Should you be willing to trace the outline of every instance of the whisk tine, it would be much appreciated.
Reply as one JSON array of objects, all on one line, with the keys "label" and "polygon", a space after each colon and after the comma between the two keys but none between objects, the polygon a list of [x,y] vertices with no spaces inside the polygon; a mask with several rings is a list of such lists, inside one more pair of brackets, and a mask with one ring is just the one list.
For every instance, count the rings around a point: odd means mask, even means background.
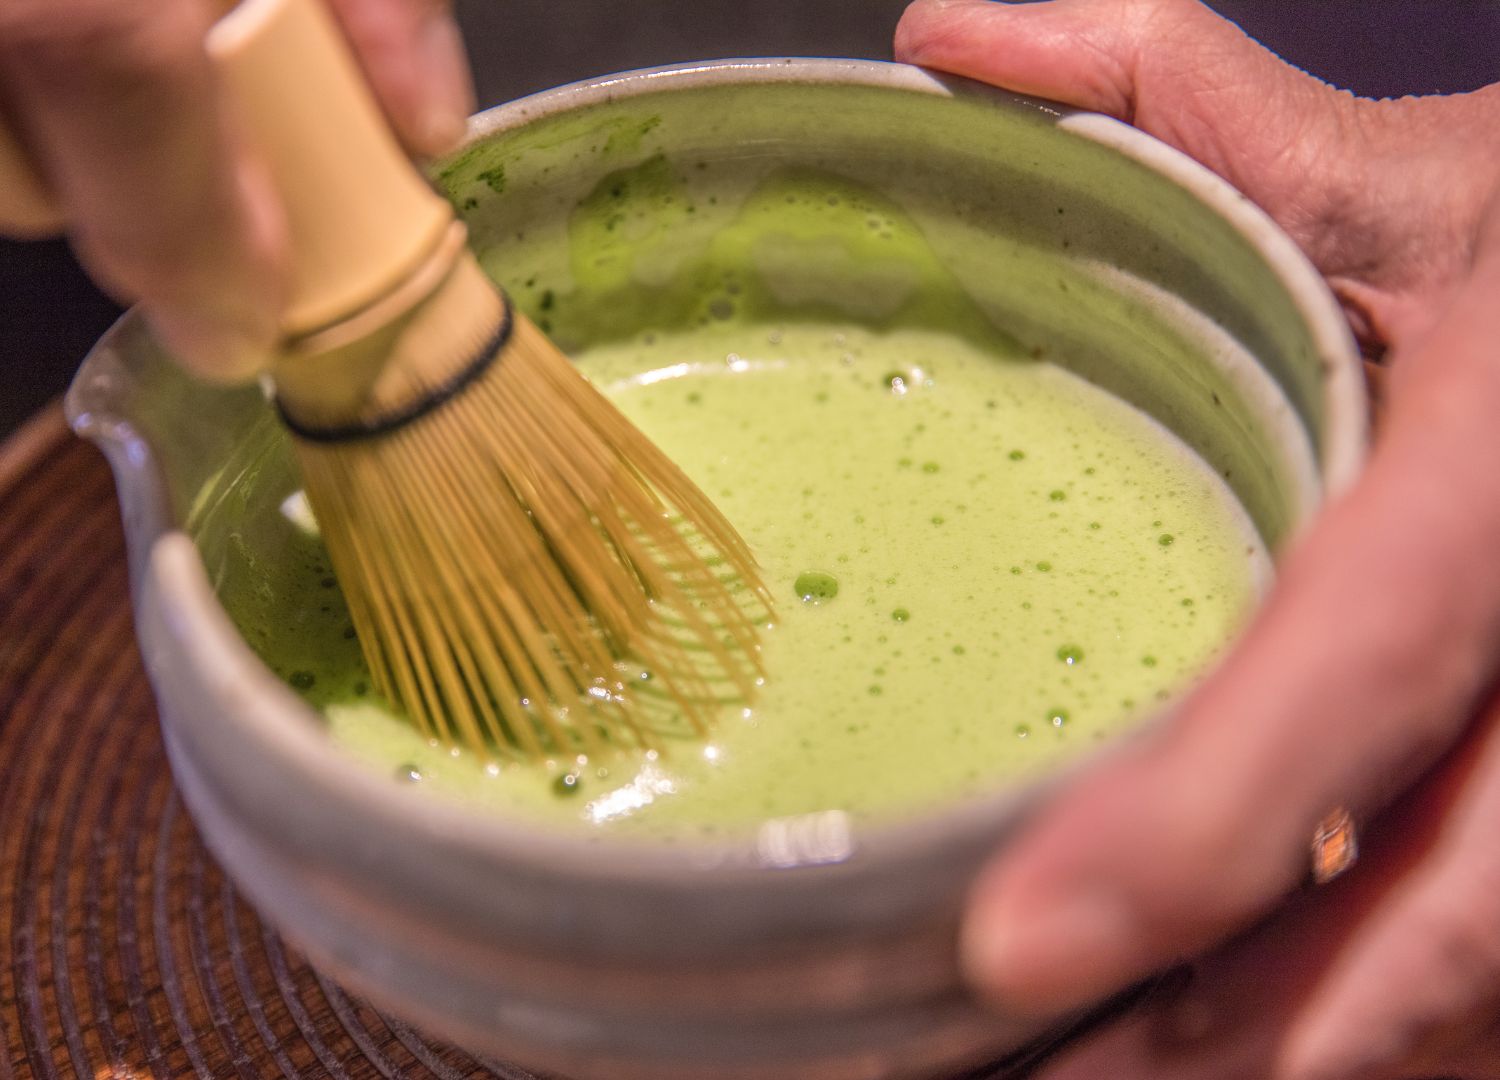
[{"label": "whisk tine", "polygon": [[[657,612],[658,620],[650,639],[656,647],[675,651],[678,645],[677,635],[659,632],[663,628],[661,608],[675,613],[678,619],[684,621],[714,655],[713,659],[727,672],[745,685],[748,694],[750,683],[748,675],[718,643],[715,630],[729,626],[739,613],[734,604],[715,605],[716,617],[712,621],[700,614],[698,604],[705,601],[696,591],[662,572],[655,562],[652,552],[644,550],[632,531],[625,528],[617,516],[612,515],[600,523],[613,542],[639,567],[642,580],[648,592],[660,598]],[[683,680],[685,694],[701,694],[705,688],[701,682]],[[669,662],[673,669],[694,670],[679,657]],[[755,659],[747,647],[747,660]],[[709,603],[719,598],[710,596]]]},{"label": "whisk tine", "polygon": [[[466,693],[483,723],[484,739],[471,732],[469,742],[505,746],[507,730],[533,753],[539,753],[541,747],[518,709],[507,710],[504,704],[537,693],[531,671],[524,668],[511,669],[498,660],[498,652],[517,649],[510,627],[502,621],[482,616],[483,591],[466,589],[447,574],[441,576],[445,594],[431,605],[442,616],[447,608],[440,645],[452,648],[458,656]],[[421,451],[411,454],[412,463],[426,476],[430,484],[417,495],[434,526],[434,539],[442,547],[433,553],[439,563],[450,563],[465,550],[484,550],[474,542],[467,514],[443,515],[442,508],[455,505],[451,476],[433,468],[429,453]]]},{"label": "whisk tine", "polygon": [[[599,750],[598,740],[586,724],[571,735],[558,723],[545,703],[576,699],[586,687],[586,674],[579,669],[569,674],[565,667],[582,668],[593,652],[596,663],[609,658],[572,624],[580,621],[556,605],[557,582],[550,581],[552,567],[519,505],[502,501],[484,521],[476,520],[476,507],[455,487],[455,478],[442,468],[440,445],[411,458],[429,484],[427,498],[432,534],[444,544],[434,555],[443,566],[468,566],[472,573],[457,576],[451,569],[443,573],[443,605],[471,614],[464,624],[448,630],[449,644],[475,654],[482,672],[465,673],[465,690],[488,712],[493,699],[510,726],[536,753],[531,727],[538,726],[546,743],[560,752],[576,741],[586,750]],[[499,550],[529,552],[521,574],[494,561],[486,533],[499,537]],[[482,475],[491,470],[480,454],[467,455],[463,464]],[[510,583],[517,576],[534,584],[528,599],[519,597]],[[447,416],[431,433],[444,436],[453,418]],[[491,615],[487,621],[472,617],[478,603]],[[548,627],[555,628],[556,641],[548,641]],[[570,656],[583,659],[570,665],[561,662]],[[443,513],[454,505],[464,509],[461,513]],[[495,728],[490,734],[503,740],[504,732]],[[529,709],[520,704],[524,700],[535,704]]]},{"label": "whisk tine", "polygon": [[[594,518],[618,482],[618,465],[598,456],[598,447],[590,445],[589,433],[570,415],[556,417],[554,422],[543,426],[533,414],[518,416],[511,430],[496,439],[517,457],[545,456],[547,468],[530,472],[527,489],[517,493],[524,498],[561,567],[565,568],[585,606],[579,610],[601,624],[608,636],[623,637],[635,632],[644,621],[645,611],[639,607],[639,584],[631,578],[629,566],[618,559],[599,559]],[[583,460],[584,452],[576,449],[581,443],[596,454],[593,460]]]},{"label": "whisk tine", "polygon": [[[438,460],[424,461],[425,471],[438,495],[436,508],[460,506],[465,512],[453,515],[445,533],[457,533],[445,554],[450,560],[471,559],[474,571],[467,582],[454,586],[454,595],[462,595],[466,583],[480,597],[498,596],[498,608],[491,604],[492,618],[505,623],[522,639],[530,640],[550,626],[562,639],[560,653],[530,645],[523,648],[549,692],[560,697],[582,688],[587,679],[578,671],[569,677],[558,660],[579,657],[573,667],[586,671],[589,665],[600,666],[611,662],[608,653],[592,638],[578,632],[584,613],[570,614],[566,609],[566,586],[521,504],[505,500],[488,507],[488,515],[464,497],[464,492]],[[471,487],[504,482],[503,464],[497,468],[476,453],[467,460],[478,474],[468,480]],[[533,587],[525,601],[519,596],[512,581],[519,563]],[[493,557],[495,549],[519,554],[508,568]],[[540,689],[529,685],[527,693],[536,694]],[[439,450],[423,457],[437,458]]]},{"label": "whisk tine", "polygon": [[[680,611],[708,641],[717,645],[716,638],[696,611],[703,589],[711,590],[714,609],[720,612],[753,663],[753,629],[710,571],[691,569],[699,557],[677,529],[662,502],[633,465],[625,479],[609,488],[610,501],[597,500],[592,509],[595,531],[607,540],[620,567],[629,572],[612,583],[617,595],[602,595],[586,582],[579,589],[589,599],[592,612],[607,623],[619,609],[629,613],[642,590],[666,609]],[[562,484],[558,498],[544,500],[544,506],[563,504],[565,495],[585,491],[590,479],[580,475],[572,462],[560,458],[555,463]],[[551,526],[548,531],[563,536],[561,558],[565,565],[588,568],[593,555],[587,547],[580,556],[567,541],[567,530]],[[705,688],[689,674],[681,674],[683,707],[697,715],[690,703]],[[658,565],[668,547],[691,571],[675,575],[662,573]],[[556,428],[549,432],[528,430],[521,434],[526,438],[540,440],[557,437]],[[658,659],[681,673],[692,673],[676,656]],[[653,635],[670,651],[677,644],[673,636]],[[731,671],[739,668],[728,655],[717,657]],[[642,535],[648,527],[653,533],[651,542],[643,542]],[[537,426],[533,417],[528,426],[533,430]]]},{"label": "whisk tine", "polygon": [[569,380],[561,369],[554,369],[553,384],[575,407],[589,413],[592,421],[611,447],[665,503],[676,506],[680,514],[693,521],[706,538],[758,585],[763,600],[769,605],[770,595],[761,583],[753,555],[738,533],[716,507],[671,459],[641,435],[638,429],[595,387],[585,381]]}]

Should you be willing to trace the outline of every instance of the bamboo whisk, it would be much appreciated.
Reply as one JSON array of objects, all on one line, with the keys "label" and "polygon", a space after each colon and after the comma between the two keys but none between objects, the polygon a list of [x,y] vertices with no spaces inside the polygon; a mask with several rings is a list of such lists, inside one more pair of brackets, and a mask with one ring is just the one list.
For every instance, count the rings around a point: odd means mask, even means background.
[{"label": "bamboo whisk", "polygon": [[[745,543],[698,489],[608,402],[487,279],[466,247],[463,227],[403,155],[322,0],[242,0],[210,30],[207,45],[240,121],[282,195],[292,252],[283,342],[271,370],[278,410],[291,430],[307,490],[376,685],[429,736],[482,753],[569,756],[655,737],[616,669],[624,660],[649,670],[664,697],[699,731],[714,699],[751,696],[759,671],[756,616],[770,604]],[[12,138],[0,127],[0,218],[35,230],[58,223],[57,207]]]},{"label": "bamboo whisk", "polygon": [[[695,730],[705,731],[705,706],[726,696],[750,697],[758,670],[754,613],[768,602],[751,554],[733,528],[687,477],[605,399],[530,321],[510,307],[465,252],[401,335],[387,342],[388,368],[423,386],[414,398],[408,385],[354,424],[310,426],[300,408],[317,407],[317,399],[297,400],[299,379],[278,380],[283,415],[292,429],[303,479],[377,687],[432,737],[487,753],[508,746],[528,756],[598,752],[611,742],[652,743],[623,689],[617,662],[627,657],[651,673]],[[393,408],[411,400],[430,406],[423,415],[383,431]],[[289,357],[287,371],[307,369]]]}]

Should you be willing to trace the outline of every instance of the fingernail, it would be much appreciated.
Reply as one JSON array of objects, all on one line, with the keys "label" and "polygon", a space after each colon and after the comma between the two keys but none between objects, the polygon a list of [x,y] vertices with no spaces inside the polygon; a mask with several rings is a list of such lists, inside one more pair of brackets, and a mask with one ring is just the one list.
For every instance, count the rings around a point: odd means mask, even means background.
[{"label": "fingernail", "polygon": [[461,141],[466,131],[467,119],[476,104],[467,60],[458,26],[446,11],[434,10],[427,15],[418,30],[415,43],[415,57],[424,90],[424,99],[420,106],[413,135],[421,152],[434,156],[449,151]]},{"label": "fingernail", "polygon": [[220,382],[239,382],[247,380],[266,368],[269,363],[276,332],[275,322],[263,323],[233,315],[214,313],[170,312],[147,315],[154,333],[170,353],[187,368],[201,377]]},{"label": "fingernail", "polygon": [[971,981],[1008,1010],[1025,1015],[1051,1015],[1082,1005],[1115,988],[1121,943],[1127,940],[1131,918],[1119,900],[1106,894],[1085,892],[1048,904],[1029,903],[1023,907],[980,900],[964,929],[962,948],[964,966]]}]

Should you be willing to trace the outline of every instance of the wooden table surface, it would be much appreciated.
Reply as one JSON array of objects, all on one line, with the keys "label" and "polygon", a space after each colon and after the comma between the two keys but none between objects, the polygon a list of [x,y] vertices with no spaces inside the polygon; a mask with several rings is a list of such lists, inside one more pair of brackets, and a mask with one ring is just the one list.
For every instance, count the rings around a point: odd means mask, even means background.
[{"label": "wooden table surface", "polygon": [[[151,692],[134,642],[123,541],[110,472],[97,450],[68,433],[59,408],[52,405],[0,446],[0,1078],[275,1077],[500,1077],[509,1080],[538,1080],[532,1073],[437,1044],[352,997],[318,974],[255,917],[201,845],[171,783]],[[1046,1045],[974,1073],[965,1080],[1018,1080],[1052,1047]]]}]

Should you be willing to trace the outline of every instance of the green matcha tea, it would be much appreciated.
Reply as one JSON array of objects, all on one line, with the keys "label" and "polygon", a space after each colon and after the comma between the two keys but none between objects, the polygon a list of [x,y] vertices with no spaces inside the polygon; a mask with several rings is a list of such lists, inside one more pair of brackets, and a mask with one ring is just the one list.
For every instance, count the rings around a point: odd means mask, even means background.
[{"label": "green matcha tea", "polygon": [[[253,647],[327,716],[334,741],[375,770],[501,814],[548,824],[670,836],[744,832],[763,819],[838,808],[866,821],[922,810],[1052,768],[1159,707],[1206,668],[1242,620],[1269,572],[1264,550],[1238,504],[1217,476],[1157,423],[1058,367],[982,349],[969,338],[928,330],[872,331],[803,321],[781,324],[720,323],[597,345],[577,357],[584,371],[711,496],[751,544],[775,597],[774,621],[764,634],[765,683],[754,703],[732,702],[719,709],[710,739],[671,738],[653,752],[630,751],[602,760],[497,765],[429,744],[373,697],[335,584],[314,534],[298,534],[296,556],[257,564],[219,589]],[[641,693],[649,695],[650,672],[631,671]],[[295,497],[284,508],[300,520]]]}]

